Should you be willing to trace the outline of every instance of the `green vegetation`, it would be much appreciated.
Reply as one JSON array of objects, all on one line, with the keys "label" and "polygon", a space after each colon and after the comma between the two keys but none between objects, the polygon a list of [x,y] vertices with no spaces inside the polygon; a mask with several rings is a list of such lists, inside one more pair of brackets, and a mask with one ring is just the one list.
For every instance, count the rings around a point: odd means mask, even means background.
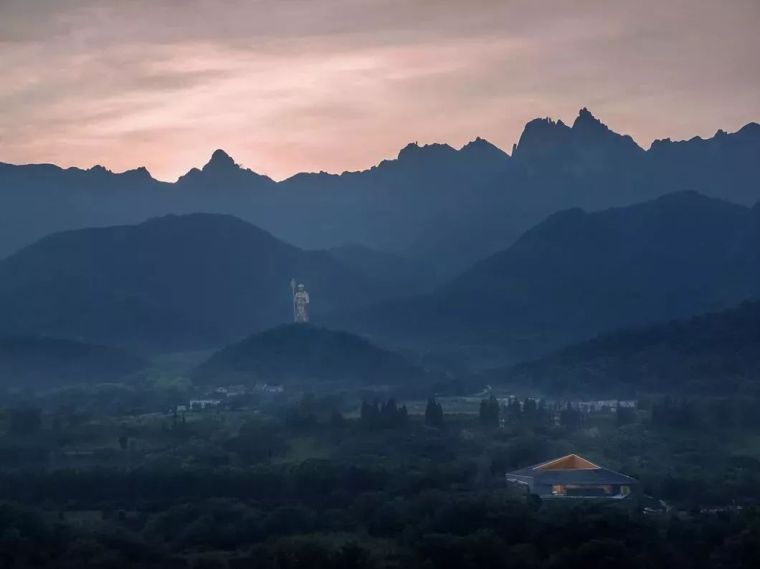
[{"label": "green vegetation", "polygon": [[646,328],[625,330],[600,336],[592,340],[563,349],[557,353],[534,362],[519,365],[500,374],[514,381],[553,393],[611,393],[660,392],[702,394],[734,394],[748,396],[760,394],[760,302],[745,302],[733,309]]},{"label": "green vegetation", "polygon": [[[148,412],[158,387],[152,386],[137,411],[116,413],[98,388],[80,388],[76,401],[61,391],[7,408],[0,417],[0,529],[5,567],[261,567],[272,568],[417,567],[422,568],[606,566],[679,568],[752,567],[760,540],[760,512],[755,507],[760,474],[760,429],[717,420],[709,430],[684,420],[684,401],[659,400],[588,414],[551,402],[486,399],[474,402],[471,413],[451,412],[462,407],[446,397],[412,402],[377,398],[358,404],[328,394],[283,395],[282,400],[180,413]],[[620,503],[582,502],[562,503],[534,500],[505,484],[504,472],[574,451],[641,480],[643,495]],[[707,420],[708,401],[690,401],[694,416]],[[643,512],[662,498],[671,510]],[[108,412],[92,406],[94,396]],[[123,393],[110,391],[110,397],[122,399]]]}]

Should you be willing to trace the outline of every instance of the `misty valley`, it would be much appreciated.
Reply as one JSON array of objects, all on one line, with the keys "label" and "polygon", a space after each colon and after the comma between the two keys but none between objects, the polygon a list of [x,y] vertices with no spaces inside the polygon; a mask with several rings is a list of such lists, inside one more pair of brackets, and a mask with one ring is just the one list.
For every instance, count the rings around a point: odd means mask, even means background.
[{"label": "misty valley", "polygon": [[655,141],[646,151],[630,137],[615,133],[584,108],[571,126],[548,118],[530,121],[510,154],[480,138],[462,147],[411,144],[371,169],[340,174],[302,173],[278,182],[241,166],[222,150],[174,183],[159,182],[144,168],[118,173],[51,165],[0,165],[0,567],[359,568],[621,567],[704,568],[757,567],[760,553],[760,126],[755,123],[705,139]]}]

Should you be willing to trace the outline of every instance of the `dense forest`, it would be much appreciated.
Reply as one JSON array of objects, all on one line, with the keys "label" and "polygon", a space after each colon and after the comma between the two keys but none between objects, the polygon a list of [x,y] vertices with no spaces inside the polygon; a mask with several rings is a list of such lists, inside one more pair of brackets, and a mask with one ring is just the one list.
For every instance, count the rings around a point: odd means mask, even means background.
[{"label": "dense forest", "polygon": [[[10,401],[0,421],[0,455],[4,467],[0,475],[0,531],[4,566],[97,567],[341,567],[604,567],[754,567],[760,541],[760,518],[755,489],[760,480],[760,464],[752,450],[760,433],[756,410],[760,402],[656,399],[592,414],[553,401],[452,398],[398,401],[375,396],[357,407],[333,393],[306,395],[255,395],[206,410],[157,411],[171,400],[187,396],[184,385],[156,385],[152,391],[111,391],[90,387],[59,391],[42,398]],[[543,501],[506,484],[505,472],[573,451],[639,479],[642,492],[624,503]],[[745,405],[746,422],[735,421],[737,405]]]}]

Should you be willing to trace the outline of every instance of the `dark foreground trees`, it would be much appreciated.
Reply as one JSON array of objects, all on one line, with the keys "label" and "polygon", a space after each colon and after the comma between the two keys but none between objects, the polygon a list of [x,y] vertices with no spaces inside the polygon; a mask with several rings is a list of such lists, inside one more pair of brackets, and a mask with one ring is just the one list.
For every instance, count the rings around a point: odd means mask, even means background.
[{"label": "dark foreground trees", "polygon": [[594,504],[549,505],[516,500],[501,492],[464,494],[429,491],[399,496],[358,493],[345,503],[305,506],[275,506],[216,499],[181,504],[136,518],[131,513],[87,525],[68,521],[66,517],[7,503],[0,504],[0,567],[110,568],[145,567],[207,568],[328,569],[420,568],[475,569],[508,567],[530,569],[578,568],[727,569],[755,569],[760,549],[760,514],[757,510],[649,518],[617,506]]}]

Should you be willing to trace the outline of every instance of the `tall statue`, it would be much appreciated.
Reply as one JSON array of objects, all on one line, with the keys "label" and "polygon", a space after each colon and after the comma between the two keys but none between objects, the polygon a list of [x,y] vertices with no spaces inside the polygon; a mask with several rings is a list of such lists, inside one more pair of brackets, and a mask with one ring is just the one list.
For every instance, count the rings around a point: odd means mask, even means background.
[{"label": "tall statue", "polygon": [[295,279],[291,279],[291,288],[293,295],[293,301],[294,321],[297,323],[305,323],[309,322],[308,307],[310,300],[309,294],[306,290],[304,284],[300,284],[296,285]]}]

